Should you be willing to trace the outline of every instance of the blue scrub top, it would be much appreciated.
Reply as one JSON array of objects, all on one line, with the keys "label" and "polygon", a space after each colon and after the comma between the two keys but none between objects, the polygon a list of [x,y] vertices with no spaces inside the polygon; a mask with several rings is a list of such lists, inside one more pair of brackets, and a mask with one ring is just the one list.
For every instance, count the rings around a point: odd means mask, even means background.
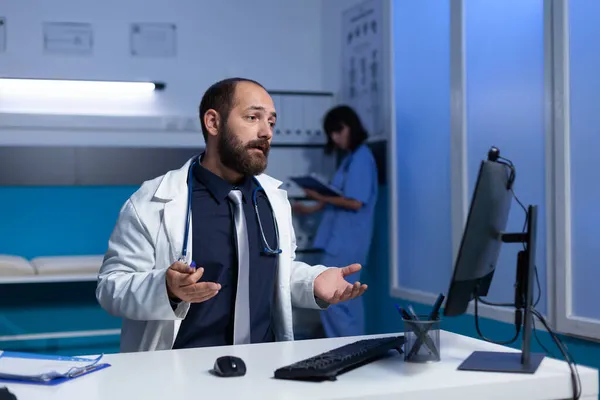
[{"label": "blue scrub top", "polygon": [[357,211],[350,210],[330,205],[326,205],[314,242],[313,246],[324,250],[326,259],[330,261],[335,260],[336,265],[329,265],[341,267],[353,263],[366,264],[373,234],[374,212],[378,194],[378,176],[376,163],[373,154],[366,144],[362,144],[352,153],[345,157],[335,174],[331,183],[343,191],[344,197],[360,201],[364,205]]}]

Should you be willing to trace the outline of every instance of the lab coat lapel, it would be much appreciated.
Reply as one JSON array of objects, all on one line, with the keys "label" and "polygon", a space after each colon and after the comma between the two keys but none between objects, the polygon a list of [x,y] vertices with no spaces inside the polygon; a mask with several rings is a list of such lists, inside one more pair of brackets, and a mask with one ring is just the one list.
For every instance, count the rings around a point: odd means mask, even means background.
[{"label": "lab coat lapel", "polygon": [[[170,245],[170,253],[173,263],[181,256],[188,205],[188,195],[187,178],[189,166],[193,159],[191,159],[183,166],[178,170],[171,171],[166,174],[155,194],[155,198],[165,201],[163,216],[163,226]],[[188,257],[187,262],[191,263],[191,249],[189,245],[192,241],[191,223],[192,217],[190,214],[190,229],[188,237]]]},{"label": "lab coat lapel", "polygon": [[282,251],[278,256],[277,285],[277,300],[275,303],[275,315],[276,337],[280,340],[293,340],[293,325],[291,301],[291,293],[290,282],[292,270],[292,236],[291,210],[286,191],[279,189],[281,182],[267,176],[259,176],[258,179],[265,191],[271,205],[274,216],[278,226],[279,236],[279,246]]},{"label": "lab coat lapel", "polygon": [[277,313],[277,334],[278,340],[292,340],[294,337],[293,333],[292,304],[290,281],[292,273],[292,247],[291,233],[292,226],[290,205],[288,200],[286,191],[273,187],[269,189],[265,186],[265,191],[273,209],[273,213],[279,230],[279,247],[282,251],[279,255],[277,273],[278,301],[275,306]]},{"label": "lab coat lapel", "polygon": [[[184,232],[186,225],[186,218],[188,203],[187,205],[188,199],[187,193],[182,193],[167,203],[165,204],[163,217],[165,230],[170,244],[171,244],[171,256],[174,263],[181,255],[183,244]],[[191,243],[191,227],[188,238],[188,243]],[[191,253],[191,249],[188,246],[188,258]],[[190,217],[190,227],[191,225],[191,215]],[[189,263],[191,261],[185,260]]]},{"label": "lab coat lapel", "polygon": [[288,200],[286,191],[280,189],[271,182],[259,178],[259,181],[263,187],[271,205],[276,222],[277,221],[279,237],[279,247],[283,250],[282,254],[289,258],[290,244],[290,224],[289,217],[290,213]]}]

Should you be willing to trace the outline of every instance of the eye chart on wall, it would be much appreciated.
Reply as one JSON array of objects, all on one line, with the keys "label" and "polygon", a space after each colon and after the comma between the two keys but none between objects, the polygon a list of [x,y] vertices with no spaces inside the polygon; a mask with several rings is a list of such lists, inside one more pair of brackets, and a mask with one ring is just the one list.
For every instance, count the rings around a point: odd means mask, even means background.
[{"label": "eye chart on wall", "polygon": [[382,23],[382,5],[380,0],[369,0],[343,12],[342,30],[343,50],[343,102],[354,108],[358,113],[370,136],[375,137],[380,137],[384,136],[383,109],[384,92],[382,86],[382,54],[383,46]]}]

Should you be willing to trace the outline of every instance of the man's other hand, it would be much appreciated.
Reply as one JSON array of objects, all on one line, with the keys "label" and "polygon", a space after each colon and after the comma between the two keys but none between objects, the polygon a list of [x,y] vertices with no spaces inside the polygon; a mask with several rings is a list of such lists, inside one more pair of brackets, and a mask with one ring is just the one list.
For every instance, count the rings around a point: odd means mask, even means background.
[{"label": "man's other hand", "polygon": [[220,284],[212,282],[198,282],[202,277],[204,270],[202,267],[195,269],[182,262],[176,262],[169,267],[166,275],[166,279],[168,294],[171,299],[176,301],[179,300],[191,303],[198,303],[206,301],[215,296],[221,288]]}]

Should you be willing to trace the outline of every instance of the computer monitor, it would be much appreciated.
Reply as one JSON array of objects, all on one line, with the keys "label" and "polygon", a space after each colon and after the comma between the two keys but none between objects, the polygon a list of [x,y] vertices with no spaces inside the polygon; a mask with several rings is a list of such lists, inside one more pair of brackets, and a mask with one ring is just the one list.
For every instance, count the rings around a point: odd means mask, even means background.
[{"label": "computer monitor", "polygon": [[492,147],[488,154],[488,159],[481,162],[460,247],[457,256],[444,310],[444,316],[457,316],[466,312],[471,301],[480,299],[488,294],[503,243],[517,243],[524,247],[517,259],[515,294],[515,324],[519,331],[523,325],[522,353],[484,352],[475,352],[460,365],[459,370],[534,373],[543,359],[544,354],[531,354],[530,349],[532,326],[532,296],[535,262],[537,219],[537,206],[529,206],[527,212],[527,221],[525,231],[516,233],[505,233],[513,196],[513,189],[516,173],[512,162],[501,157],[498,148]]}]

